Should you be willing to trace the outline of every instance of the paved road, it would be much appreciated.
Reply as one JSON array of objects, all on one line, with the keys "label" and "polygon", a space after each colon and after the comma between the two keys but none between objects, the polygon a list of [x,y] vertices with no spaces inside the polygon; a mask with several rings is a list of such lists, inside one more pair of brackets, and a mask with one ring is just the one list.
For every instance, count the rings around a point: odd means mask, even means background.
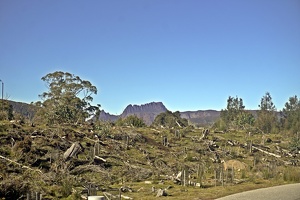
[{"label": "paved road", "polygon": [[258,200],[300,200],[300,183],[296,183],[298,184],[291,184],[266,188],[258,189],[250,191],[240,193],[224,197],[217,199],[218,200],[253,200],[251,199]]}]

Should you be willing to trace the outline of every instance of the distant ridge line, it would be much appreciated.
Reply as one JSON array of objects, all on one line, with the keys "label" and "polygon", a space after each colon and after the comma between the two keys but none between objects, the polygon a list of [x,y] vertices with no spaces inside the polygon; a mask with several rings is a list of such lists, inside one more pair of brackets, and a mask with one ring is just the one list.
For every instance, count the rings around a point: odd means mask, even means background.
[{"label": "distant ridge line", "polygon": [[[99,116],[99,120],[106,121],[111,121],[113,122],[120,118],[124,118],[131,115],[135,115],[138,117],[143,119],[147,125],[151,125],[157,115],[161,113],[165,112],[168,110],[162,102],[150,102],[152,103],[148,103],[139,105],[135,105],[129,104],[120,115],[112,115],[104,111],[101,112]],[[218,111],[211,109],[206,110],[188,111],[180,112],[182,118],[185,118],[194,124],[205,125],[210,125],[214,123],[219,117],[220,115],[220,111]]]}]

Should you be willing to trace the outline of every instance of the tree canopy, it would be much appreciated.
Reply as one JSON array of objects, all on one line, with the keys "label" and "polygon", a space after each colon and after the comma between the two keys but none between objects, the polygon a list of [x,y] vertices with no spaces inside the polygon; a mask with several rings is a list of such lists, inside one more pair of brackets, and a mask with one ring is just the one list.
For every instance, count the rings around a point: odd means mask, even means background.
[{"label": "tree canopy", "polygon": [[44,118],[49,124],[64,123],[74,123],[83,122],[87,118],[94,113],[99,110],[100,105],[96,106],[92,106],[91,103],[93,100],[92,94],[97,94],[97,88],[88,81],[83,80],[79,77],[67,72],[56,71],[56,72],[47,74],[47,75],[41,78],[46,84],[48,91],[43,93],[39,95],[42,101],[36,104],[42,106],[38,114]]},{"label": "tree canopy", "polygon": [[285,107],[282,112],[283,114],[283,127],[288,130],[293,131],[291,132],[295,133],[298,131],[300,131],[300,101],[296,95],[294,96],[289,98],[289,101],[285,103]]},{"label": "tree canopy", "polygon": [[243,103],[243,99],[241,98],[228,96],[226,109],[222,109],[220,115],[220,119],[215,126],[219,126],[219,128],[224,129],[230,128],[245,129],[245,126],[251,126],[254,122],[254,117],[250,112],[245,110],[245,107]]},{"label": "tree canopy", "polygon": [[277,130],[278,126],[278,120],[276,114],[276,108],[272,100],[272,98],[269,92],[265,92],[267,93],[261,98],[261,102],[260,105],[258,105],[260,109],[257,113],[257,117],[256,124],[259,129],[264,133],[271,133],[272,131],[274,132]]}]

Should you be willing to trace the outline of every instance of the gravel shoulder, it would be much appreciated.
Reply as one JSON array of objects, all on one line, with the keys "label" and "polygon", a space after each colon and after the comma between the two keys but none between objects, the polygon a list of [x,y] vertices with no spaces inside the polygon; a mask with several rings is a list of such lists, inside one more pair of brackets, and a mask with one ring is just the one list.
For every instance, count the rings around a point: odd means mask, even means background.
[{"label": "gravel shoulder", "polygon": [[266,188],[263,188],[244,192],[231,195],[217,199],[218,200],[248,200],[252,199],[259,200],[300,200],[300,183],[296,183],[298,184],[291,184]]}]

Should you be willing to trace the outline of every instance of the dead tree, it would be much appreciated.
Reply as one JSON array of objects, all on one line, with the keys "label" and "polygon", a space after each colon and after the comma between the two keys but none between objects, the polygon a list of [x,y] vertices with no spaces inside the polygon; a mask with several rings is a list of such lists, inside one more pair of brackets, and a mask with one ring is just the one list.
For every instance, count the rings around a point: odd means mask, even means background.
[{"label": "dead tree", "polygon": [[207,139],[208,133],[209,135],[209,130],[208,129],[204,129],[202,133],[202,135],[200,139],[202,140],[203,139]]},{"label": "dead tree", "polygon": [[65,161],[69,159],[74,156],[77,156],[79,152],[80,154],[81,150],[82,152],[84,148],[82,146],[79,142],[74,142],[76,143],[73,143],[69,149],[66,149],[68,150],[64,153],[63,157]]},{"label": "dead tree", "polygon": [[100,152],[100,146],[99,142],[95,142],[94,149],[94,156],[99,156]]},{"label": "dead tree", "polygon": [[128,150],[129,146],[129,138],[128,134],[125,138],[125,149]]},{"label": "dead tree", "polygon": [[252,150],[253,145],[253,141],[251,140],[249,144],[249,152],[252,153],[252,152],[253,148]]},{"label": "dead tree", "polygon": [[202,182],[204,174],[205,168],[205,162],[200,162],[202,163],[198,164],[197,174],[197,178],[201,188],[202,185]]},{"label": "dead tree", "polygon": [[186,165],[182,171],[181,178],[181,184],[184,186],[186,186],[189,181],[188,180],[189,174],[187,166]]}]

